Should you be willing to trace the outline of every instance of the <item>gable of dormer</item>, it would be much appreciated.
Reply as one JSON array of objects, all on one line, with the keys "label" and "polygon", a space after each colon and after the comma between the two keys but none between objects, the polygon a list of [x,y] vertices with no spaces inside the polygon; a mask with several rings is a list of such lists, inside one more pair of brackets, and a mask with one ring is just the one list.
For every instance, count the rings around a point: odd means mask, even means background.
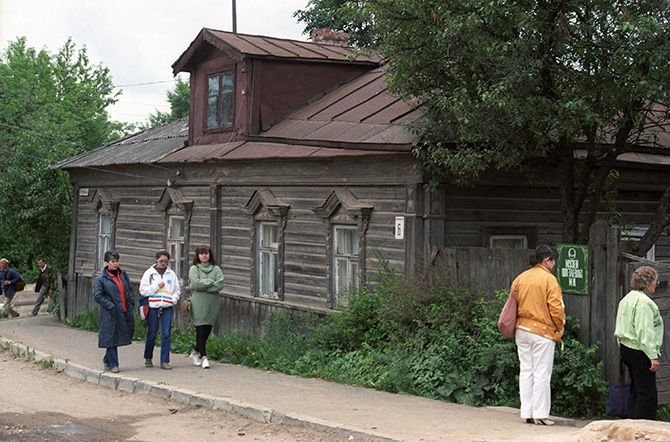
[{"label": "gable of dormer", "polygon": [[377,66],[380,59],[375,55],[367,55],[356,58],[353,48],[334,47],[322,44],[239,34],[203,29],[189,47],[173,65],[174,74],[185,71],[191,74],[189,129],[188,145],[222,143],[258,134],[274,125],[312,99]]}]

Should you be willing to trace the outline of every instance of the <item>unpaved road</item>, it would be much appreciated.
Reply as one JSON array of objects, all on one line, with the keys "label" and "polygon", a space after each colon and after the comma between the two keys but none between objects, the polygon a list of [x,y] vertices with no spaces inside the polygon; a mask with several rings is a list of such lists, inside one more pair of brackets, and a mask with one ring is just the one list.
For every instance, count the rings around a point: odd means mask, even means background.
[{"label": "unpaved road", "polygon": [[223,411],[215,411],[189,406],[148,395],[127,393],[109,389],[71,378],[51,368],[43,368],[33,362],[21,358],[15,359],[12,354],[3,350],[0,355],[0,440],[25,441],[106,441],[129,440],[156,441],[176,440],[205,441],[221,440],[232,441],[327,441],[347,440],[341,435],[315,430],[308,427],[262,423]]}]

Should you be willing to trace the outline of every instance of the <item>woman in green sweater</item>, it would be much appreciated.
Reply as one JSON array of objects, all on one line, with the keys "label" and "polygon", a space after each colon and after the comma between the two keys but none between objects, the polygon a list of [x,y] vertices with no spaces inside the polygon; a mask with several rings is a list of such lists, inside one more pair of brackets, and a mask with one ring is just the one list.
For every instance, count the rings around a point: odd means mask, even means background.
[{"label": "woman in green sweater", "polygon": [[631,380],[628,408],[629,418],[654,420],[656,416],[658,397],[657,399],[656,372],[660,366],[658,358],[663,336],[663,322],[657,306],[649,296],[655,292],[658,280],[658,272],[649,266],[642,266],[634,271],[631,278],[631,290],[619,303],[614,334],[620,347],[621,360],[628,367]]},{"label": "woman in green sweater", "polygon": [[189,286],[192,291],[191,300],[192,317],[196,330],[196,338],[195,349],[191,352],[190,357],[194,365],[207,369],[210,365],[206,353],[206,342],[217,318],[220,304],[219,293],[223,287],[223,277],[222,270],[216,265],[210,246],[202,245],[195,249],[193,264],[189,270]]}]

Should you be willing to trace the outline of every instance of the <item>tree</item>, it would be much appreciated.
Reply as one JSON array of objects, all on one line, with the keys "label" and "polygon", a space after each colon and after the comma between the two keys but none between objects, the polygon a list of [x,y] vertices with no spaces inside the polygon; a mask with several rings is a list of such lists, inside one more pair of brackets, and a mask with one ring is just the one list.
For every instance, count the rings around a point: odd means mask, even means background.
[{"label": "tree", "polygon": [[296,11],[293,15],[300,22],[305,23],[304,34],[310,34],[313,29],[329,28],[335,31],[345,32],[349,34],[349,45],[362,48],[370,48],[376,46],[378,36],[373,32],[371,16],[367,15],[368,11],[365,7],[367,1],[363,0],[354,1],[348,0],[310,0],[305,9]]},{"label": "tree", "polygon": [[56,54],[28,47],[25,37],[10,43],[0,57],[0,154],[2,158],[0,172],[0,209],[2,213],[2,228],[0,232],[1,253],[10,260],[10,264],[28,272],[35,267],[35,258],[42,257],[60,270],[66,271],[69,246],[72,192],[67,173],[48,168],[58,161],[110,141],[123,130],[123,124],[111,122],[105,108],[116,101],[112,80],[106,67],[90,64],[85,48],[77,49],[70,38]]},{"label": "tree", "polygon": [[[542,155],[547,166],[558,170],[563,242],[585,242],[606,186],[617,173],[613,168],[617,156],[626,152],[669,147],[658,145],[653,135],[660,125],[667,127],[670,79],[670,3],[666,0],[378,0],[367,2],[368,15],[374,17],[376,35],[381,36],[380,49],[388,59],[388,87],[399,95],[422,103],[423,120],[414,127],[426,141],[415,150],[427,172],[437,180],[449,175],[469,180],[486,170],[517,168]],[[586,153],[582,159],[574,157],[576,148]],[[648,230],[660,232],[655,224]]]},{"label": "tree", "polygon": [[189,81],[185,81],[180,78],[178,78],[173,90],[167,92],[167,99],[171,107],[171,112],[162,112],[157,109],[155,114],[150,114],[149,118],[146,122],[139,125],[140,130],[145,130],[155,126],[166,124],[177,120],[184,117],[188,116],[190,103],[190,86]]}]

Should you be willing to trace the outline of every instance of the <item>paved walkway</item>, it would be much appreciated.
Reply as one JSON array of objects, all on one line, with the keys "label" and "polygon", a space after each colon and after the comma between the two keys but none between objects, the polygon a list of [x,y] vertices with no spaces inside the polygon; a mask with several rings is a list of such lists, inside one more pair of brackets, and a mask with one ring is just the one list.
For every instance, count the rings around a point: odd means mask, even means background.
[{"label": "paved walkway", "polygon": [[559,420],[562,425],[543,427],[522,423],[518,417],[518,410],[498,407],[476,408],[442,402],[408,395],[394,394],[358,387],[348,386],[316,379],[304,378],[228,364],[213,362],[209,371],[193,366],[185,355],[171,354],[172,371],[157,369],[159,347],[154,354],[154,368],[148,369],[143,366],[143,342],[119,348],[121,373],[115,375],[102,370],[103,349],[97,349],[97,334],[65,326],[45,312],[34,317],[29,314],[34,295],[18,294],[16,301],[22,316],[0,320],[0,334],[4,346],[15,352],[26,353],[38,360],[52,359],[56,368],[71,376],[107,387],[130,392],[151,394],[187,404],[232,411],[265,422],[286,422],[335,429],[346,439],[401,440],[462,440],[466,441],[497,440],[570,440],[570,435],[577,431],[571,420]]}]

